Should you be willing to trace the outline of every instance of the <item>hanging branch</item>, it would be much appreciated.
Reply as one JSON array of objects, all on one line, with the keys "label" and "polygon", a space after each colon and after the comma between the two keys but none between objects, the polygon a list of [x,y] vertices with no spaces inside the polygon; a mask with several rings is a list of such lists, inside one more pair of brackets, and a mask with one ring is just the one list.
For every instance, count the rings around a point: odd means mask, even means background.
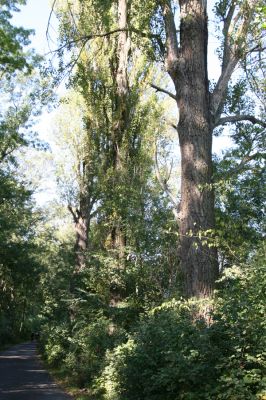
[{"label": "hanging branch", "polygon": [[239,62],[243,57],[246,52],[245,47],[247,44],[247,30],[256,4],[256,0],[250,0],[248,5],[249,7],[244,14],[243,9],[244,5],[240,7],[235,16],[234,14],[236,9],[235,2],[233,2],[224,21],[223,36],[224,34],[224,46],[222,66],[222,72],[213,92],[210,97],[211,99],[211,108],[215,127],[216,126],[222,112],[224,101],[229,80],[230,80],[233,73]]},{"label": "hanging branch", "polygon": [[47,24],[46,33],[47,42],[50,50],[49,41],[50,39],[49,34],[49,30],[51,23],[51,19],[54,12],[55,7],[56,3],[57,0],[54,0],[52,4],[51,10],[49,16]]},{"label": "hanging branch", "polygon": [[74,15],[72,11],[71,6],[69,3],[67,3],[69,12],[71,17],[76,30],[78,32],[79,30],[76,23]]},{"label": "hanging branch", "polygon": [[167,178],[163,178],[160,173],[158,159],[158,147],[156,142],[155,145],[155,151],[154,155],[155,165],[155,169],[157,178],[160,185],[163,190],[172,204],[173,208],[172,207],[172,211],[177,222],[179,222],[180,218],[179,214],[180,204],[178,203],[177,202],[175,197],[167,184],[170,178],[173,165],[173,161],[171,162],[171,166],[169,170],[167,176],[168,174]]}]

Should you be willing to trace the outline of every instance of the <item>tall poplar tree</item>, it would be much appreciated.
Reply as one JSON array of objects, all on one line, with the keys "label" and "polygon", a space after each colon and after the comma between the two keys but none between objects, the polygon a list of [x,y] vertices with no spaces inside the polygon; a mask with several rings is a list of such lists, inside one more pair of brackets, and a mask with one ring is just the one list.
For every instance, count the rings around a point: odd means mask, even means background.
[{"label": "tall poplar tree", "polygon": [[[151,115],[159,116],[156,98],[151,91],[144,94],[150,75],[150,63],[131,40],[131,34],[128,30],[130,8],[126,0],[121,0],[116,4],[111,2],[97,3],[77,1],[71,4],[58,1],[56,11],[60,22],[62,50],[66,47],[70,52],[67,59],[61,58],[63,66],[62,70],[69,66],[72,71],[69,85],[82,96],[82,116],[77,130],[70,124],[65,130],[71,130],[74,134],[82,130],[82,143],[76,148],[78,165],[77,171],[78,181],[79,200],[75,207],[68,205],[75,222],[77,238],[76,244],[77,262],[77,269],[81,270],[85,265],[85,254],[92,254],[95,249],[90,246],[90,234],[91,212],[102,228],[101,251],[111,257],[115,277],[110,284],[111,297],[114,302],[121,297],[121,292],[125,293],[117,283],[117,275],[122,275],[128,261],[127,248],[135,245],[138,240],[131,235],[136,227],[136,215],[144,219],[145,200],[144,195],[152,169],[152,141],[150,131]],[[87,45],[87,39],[79,41],[86,33],[97,26],[98,36]],[[105,35],[106,30],[119,28],[115,35]]]}]

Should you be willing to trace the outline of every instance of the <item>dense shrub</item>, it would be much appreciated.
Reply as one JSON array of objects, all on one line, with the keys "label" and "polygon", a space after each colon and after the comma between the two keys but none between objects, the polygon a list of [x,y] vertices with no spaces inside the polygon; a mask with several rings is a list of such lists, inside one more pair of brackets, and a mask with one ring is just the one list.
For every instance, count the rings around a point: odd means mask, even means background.
[{"label": "dense shrub", "polygon": [[202,394],[210,390],[217,378],[217,371],[215,367],[218,363],[221,351],[218,346],[224,333],[220,332],[216,343],[212,327],[208,327],[204,320],[195,320],[198,304],[194,302],[176,301],[174,300],[154,309],[150,313],[140,324],[135,334],[125,345],[121,345],[108,355],[109,364],[106,368],[102,377],[102,384],[106,390],[106,399],[141,400],[150,400],[199,399],[204,398]]},{"label": "dense shrub", "polygon": [[[265,374],[265,277],[264,250],[261,250],[249,264],[236,266],[226,269],[218,284],[218,289],[212,302],[193,300],[173,300],[166,302],[142,315],[139,322],[132,308],[120,307],[105,309],[105,313],[95,310],[86,303],[86,307],[80,308],[74,323],[48,324],[42,339],[44,351],[50,364],[61,368],[70,381],[80,387],[89,387],[97,399],[118,400],[265,400],[265,382],[263,378]],[[208,319],[205,310],[211,310]]]},{"label": "dense shrub", "polygon": [[69,343],[68,339],[70,335],[69,326],[65,323],[56,326],[52,324],[46,325],[42,327],[42,331],[39,346],[41,351],[47,363],[53,367],[59,367],[63,362],[69,350]]},{"label": "dense shrub", "polygon": [[110,319],[100,315],[97,319],[77,324],[73,327],[69,324],[64,324],[56,326],[48,326],[43,330],[40,346],[48,364],[53,367],[59,368],[64,375],[68,377],[68,381],[80,388],[91,385],[92,381],[101,371],[104,365],[104,358],[107,350],[112,349],[125,339],[125,335],[124,330],[113,325]]},{"label": "dense shrub", "polygon": [[70,343],[68,355],[64,358],[64,367],[69,377],[71,377],[72,381],[80,387],[90,386],[94,377],[97,376],[103,367],[105,354],[107,350],[115,347],[119,341],[119,344],[124,336],[123,330],[114,327],[109,319],[103,316],[92,322],[75,330],[71,338],[69,338]]},{"label": "dense shrub", "polygon": [[199,301],[170,301],[154,309],[141,322],[136,331],[126,343],[119,346],[107,354],[107,364],[99,382],[104,389],[106,400],[190,400],[199,399],[242,400],[263,399],[265,395],[265,382],[263,378],[265,371],[265,289],[265,275],[264,254],[260,252],[250,265],[228,269],[219,283],[220,287],[213,305],[210,325],[196,317],[202,305]]},{"label": "dense shrub", "polygon": [[224,365],[219,378],[219,382],[216,388],[214,398],[219,399],[235,399],[239,400],[266,399],[266,385],[265,372],[266,362],[265,358],[266,340],[265,300],[266,286],[266,267],[265,263],[266,255],[266,247],[263,247],[257,254],[249,264],[239,267],[236,266],[225,271],[219,283],[221,287],[217,297],[217,303],[215,316],[216,320],[216,325],[220,325],[227,332],[229,337],[231,350],[227,357],[220,359],[220,365]]}]

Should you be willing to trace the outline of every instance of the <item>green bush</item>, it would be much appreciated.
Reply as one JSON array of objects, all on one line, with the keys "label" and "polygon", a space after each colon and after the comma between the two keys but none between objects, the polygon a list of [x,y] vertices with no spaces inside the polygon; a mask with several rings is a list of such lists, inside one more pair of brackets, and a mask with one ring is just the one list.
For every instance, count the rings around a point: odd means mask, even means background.
[{"label": "green bush", "polygon": [[265,273],[264,254],[261,250],[249,265],[227,269],[219,283],[220,287],[213,304],[209,323],[199,317],[202,304],[198,301],[170,301],[152,310],[140,323],[135,332],[127,342],[108,352],[105,368],[98,384],[105,390],[105,400],[195,400],[252,400],[265,398],[265,344]]},{"label": "green bush", "polygon": [[198,399],[205,398],[200,394],[209,389],[217,379],[217,371],[214,367],[218,362],[220,352],[218,348],[219,341],[215,342],[212,328],[207,326],[204,320],[196,320],[195,316],[198,311],[199,304],[195,302],[176,301],[174,300],[154,309],[150,313],[140,324],[135,334],[126,344],[118,347],[108,355],[108,364],[101,379],[102,384],[106,391],[106,399],[137,400],[151,400]]},{"label": "green bush", "polygon": [[91,385],[93,380],[101,371],[104,365],[104,359],[107,350],[113,348],[125,338],[125,334],[123,329],[114,326],[111,320],[103,316],[99,316],[93,320],[86,322],[84,321],[74,324],[74,327],[64,324],[56,326],[46,326],[42,332],[40,345],[40,349],[49,365],[58,369],[66,376],[69,382],[74,385],[81,388]]},{"label": "green bush", "polygon": [[217,294],[217,303],[215,317],[216,325],[220,326],[227,331],[230,341],[230,355],[220,360],[224,367],[221,372],[214,398],[219,399],[245,400],[258,399],[262,399],[266,397],[266,387],[265,372],[266,362],[265,358],[266,340],[265,298],[266,288],[266,267],[265,263],[266,255],[266,248],[262,247],[250,262],[250,264],[240,266],[235,266],[226,270],[219,282],[220,288]]},{"label": "green bush", "polygon": [[68,354],[64,360],[64,367],[74,383],[80,387],[82,387],[90,385],[94,376],[97,376],[103,365],[103,360],[107,349],[114,347],[114,342],[118,333],[111,335],[111,325],[109,320],[103,316],[94,321],[86,325],[75,330],[70,340],[70,345]]},{"label": "green bush", "polygon": [[[195,300],[173,300],[166,302],[143,315],[140,321],[136,322],[134,309],[123,303],[115,309],[105,307],[105,312],[88,307],[88,303],[77,312],[75,321],[52,326],[48,324],[42,335],[42,343],[48,362],[64,371],[70,382],[80,387],[89,387],[95,396],[107,400],[265,400],[265,337],[265,254],[262,248],[248,265],[241,265],[226,269],[218,284],[218,289],[212,302]],[[205,310],[211,310],[208,319]],[[130,328],[131,334],[126,335]]]},{"label": "green bush", "polygon": [[39,347],[45,359],[50,366],[54,367],[58,367],[62,365],[63,361],[67,355],[69,350],[69,339],[70,335],[68,325],[64,324],[56,326],[52,325],[47,325],[42,327],[42,331],[41,333]]}]

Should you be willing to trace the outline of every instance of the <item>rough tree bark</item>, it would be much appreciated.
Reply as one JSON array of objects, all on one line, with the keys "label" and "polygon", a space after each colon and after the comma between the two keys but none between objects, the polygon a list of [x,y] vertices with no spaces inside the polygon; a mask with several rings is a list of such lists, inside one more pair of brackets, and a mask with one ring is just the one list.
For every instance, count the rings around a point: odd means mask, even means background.
[{"label": "rough tree bark", "polygon": [[176,91],[176,99],[180,115],[178,131],[181,153],[181,199],[179,217],[180,251],[180,260],[184,283],[184,294],[188,297],[205,297],[210,296],[213,290],[214,282],[218,274],[218,267],[216,250],[207,244],[203,244],[199,237],[201,232],[214,228],[214,194],[211,188],[212,168],[212,133],[211,118],[209,110],[209,94],[207,68],[207,43],[208,39],[206,7],[201,0],[194,0],[186,1],[182,0],[180,4],[181,19],[180,30],[180,43],[178,47],[174,18],[170,2],[162,3],[163,11],[167,37],[166,42],[167,47],[166,62],[166,68],[173,81]]}]

